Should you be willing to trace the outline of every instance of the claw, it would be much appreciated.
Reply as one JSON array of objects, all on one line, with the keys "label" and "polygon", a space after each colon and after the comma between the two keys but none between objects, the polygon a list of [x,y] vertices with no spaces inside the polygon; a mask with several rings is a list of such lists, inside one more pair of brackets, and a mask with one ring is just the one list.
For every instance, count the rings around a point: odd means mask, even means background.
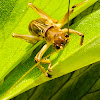
[{"label": "claw", "polygon": [[52,78],[52,75],[51,75],[47,73],[49,78]]}]

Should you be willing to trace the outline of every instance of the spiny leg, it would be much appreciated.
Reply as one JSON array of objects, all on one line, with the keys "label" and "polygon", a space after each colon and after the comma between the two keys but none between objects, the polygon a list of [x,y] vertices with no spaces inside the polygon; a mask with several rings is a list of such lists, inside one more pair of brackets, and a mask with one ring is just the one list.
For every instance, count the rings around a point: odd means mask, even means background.
[{"label": "spiny leg", "polygon": [[49,20],[55,23],[59,22],[57,21],[59,20],[55,20],[46,14],[45,12],[38,8],[30,2],[28,3],[29,7],[30,7],[36,11],[41,17]]},{"label": "spiny leg", "polygon": [[18,38],[25,40],[25,41],[33,44],[37,41],[41,40],[42,38],[37,37],[32,35],[25,35],[17,34],[13,33],[12,36]]},{"label": "spiny leg", "polygon": [[[49,59],[45,59],[41,61],[41,59],[43,55],[50,46],[52,44],[47,43],[49,44],[45,44],[42,48],[37,54],[35,57],[35,61],[36,63],[40,61],[42,63],[49,63],[48,70],[51,71],[51,61]],[[40,65],[38,66],[44,74],[46,76],[51,77],[51,75],[47,73],[46,72],[42,65],[38,64]]]},{"label": "spiny leg", "polygon": [[80,6],[89,0],[86,0],[73,6],[72,7],[69,11],[69,15],[68,12],[67,12],[63,18],[62,17],[61,23],[57,24],[57,27],[60,28],[68,21],[68,14],[70,17],[71,13],[75,10],[73,9]]},{"label": "spiny leg", "polygon": [[[81,36],[81,38],[80,45],[84,45],[83,44],[84,35],[82,33],[72,29],[69,29],[69,32],[70,33],[76,34],[80,36]],[[64,33],[68,32],[68,29],[67,28],[63,28],[65,29],[62,29],[63,33]]]}]

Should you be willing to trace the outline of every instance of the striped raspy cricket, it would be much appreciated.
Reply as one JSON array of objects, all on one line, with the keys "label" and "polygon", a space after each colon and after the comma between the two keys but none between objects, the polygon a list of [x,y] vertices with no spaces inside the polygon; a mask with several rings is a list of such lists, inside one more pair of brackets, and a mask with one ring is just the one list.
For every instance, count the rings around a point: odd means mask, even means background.
[{"label": "striped raspy cricket", "polygon": [[[86,0],[82,2],[73,6],[70,10],[68,5],[68,11],[62,19],[60,23],[58,23],[58,20],[55,20],[49,16],[44,12],[40,9],[38,8],[30,2],[28,3],[29,7],[30,7],[36,11],[42,18],[36,19],[37,20],[32,20],[29,25],[29,33],[30,31],[31,35],[22,35],[13,33],[12,36],[18,38],[25,40],[30,43],[34,44],[36,41],[40,41],[42,40],[46,41],[46,43],[42,48],[36,55],[35,58],[34,57],[36,63],[39,62],[38,66],[42,72],[43,72],[46,77],[51,77],[51,75],[46,72],[44,68],[40,63],[46,63],[50,64],[48,66],[48,71],[51,72],[52,72],[51,65],[51,60],[46,58],[46,59],[41,60],[42,58],[42,57],[48,48],[52,45],[55,49],[59,49],[59,50],[64,48],[65,46],[69,41],[69,33],[77,34],[77,35],[81,36],[80,46],[81,45],[83,44],[83,40],[84,36],[82,33],[72,29],[69,29],[69,17],[72,12],[73,12],[74,8],[81,6],[83,4],[89,0]],[[68,23],[68,28],[61,29],[61,28],[67,21]],[[69,6],[70,4],[70,0],[69,1]]]}]

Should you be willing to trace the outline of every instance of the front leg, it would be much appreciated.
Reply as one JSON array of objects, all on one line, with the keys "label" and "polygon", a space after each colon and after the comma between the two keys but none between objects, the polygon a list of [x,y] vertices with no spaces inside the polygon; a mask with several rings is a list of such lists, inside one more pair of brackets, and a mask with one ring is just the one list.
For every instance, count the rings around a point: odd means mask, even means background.
[{"label": "front leg", "polygon": [[[47,50],[50,46],[52,44],[46,43],[48,44],[45,44],[42,48],[37,54],[35,57],[35,61],[36,63],[40,61],[41,63],[49,63],[48,70],[51,71],[50,69],[51,67],[51,61],[48,59],[43,60],[41,61],[41,59],[43,55]],[[51,78],[51,75],[46,72],[43,66],[39,64],[38,66],[40,70],[44,73],[45,76]]]},{"label": "front leg", "polygon": [[52,72],[51,66],[52,68],[51,61],[50,59],[44,59],[40,62],[43,63],[49,63],[48,70],[50,72]]},{"label": "front leg", "polygon": [[[83,45],[84,36],[81,32],[71,29],[70,30],[69,28],[69,33],[76,34],[80,36],[81,36],[80,46],[81,45]],[[63,30],[62,28],[63,33],[67,33],[68,31],[67,27],[66,29],[65,27]]]}]

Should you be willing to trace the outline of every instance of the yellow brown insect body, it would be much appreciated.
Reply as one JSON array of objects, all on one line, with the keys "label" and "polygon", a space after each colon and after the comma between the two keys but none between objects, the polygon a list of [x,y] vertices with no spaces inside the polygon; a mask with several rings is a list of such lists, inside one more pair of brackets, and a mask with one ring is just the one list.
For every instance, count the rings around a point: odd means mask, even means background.
[{"label": "yellow brown insect body", "polygon": [[29,25],[29,30],[31,34],[37,36],[37,37],[47,41],[47,43],[51,44],[52,45],[57,49],[59,49],[67,43],[68,38],[66,33],[62,33],[64,32],[53,23],[47,20],[48,19],[41,18],[39,19],[33,20]]},{"label": "yellow brown insect body", "polygon": [[[81,40],[80,44],[82,45],[83,44],[83,40],[84,36],[83,34],[75,30],[71,29],[66,29],[68,28],[61,29],[61,28],[66,22],[67,20],[68,22],[69,15],[73,12],[74,8],[79,6],[85,3],[86,2],[88,1],[86,0],[78,4],[73,6],[65,15],[59,24],[58,21],[59,20],[55,20],[53,19],[40,9],[38,8],[30,2],[30,3],[27,4],[38,13],[42,18],[37,19],[30,22],[29,27],[29,33],[30,31],[31,35],[22,35],[13,33],[13,35],[11,36],[18,38],[23,39],[30,43],[34,44],[36,41],[45,40],[47,44],[45,44],[42,48],[37,54],[35,57],[35,62],[46,63],[48,63],[49,64],[48,69],[48,71],[52,72],[51,67],[51,63],[50,59],[46,59],[42,60],[41,59],[43,55],[46,51],[51,45],[55,48],[58,49],[63,49],[65,46],[69,41],[69,34],[67,33],[71,33],[76,34],[80,36],[81,36]],[[38,64],[38,66],[42,72],[43,72],[45,76],[50,77],[52,76],[46,72],[44,68],[41,64]]]}]

